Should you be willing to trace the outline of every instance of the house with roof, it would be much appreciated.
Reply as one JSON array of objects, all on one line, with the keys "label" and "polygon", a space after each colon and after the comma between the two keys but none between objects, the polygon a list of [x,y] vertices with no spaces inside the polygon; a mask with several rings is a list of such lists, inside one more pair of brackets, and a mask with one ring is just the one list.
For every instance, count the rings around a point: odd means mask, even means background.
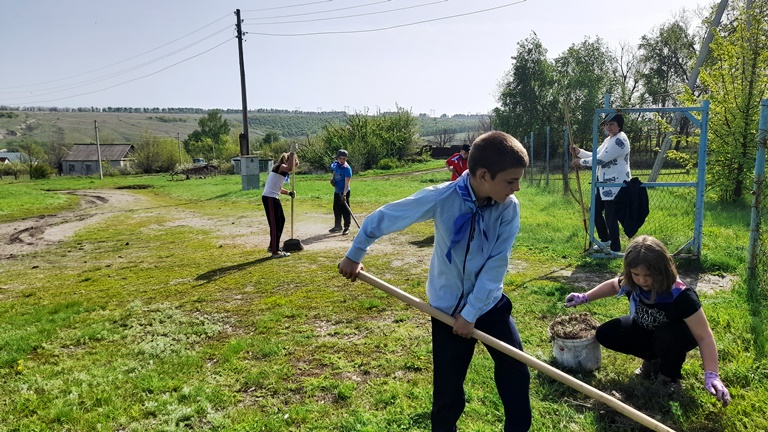
[{"label": "house with roof", "polygon": [[[75,144],[72,148],[68,155],[63,158],[62,163],[62,171],[64,175],[91,175],[99,172],[98,163],[99,158],[97,144]],[[134,149],[133,145],[129,144],[100,144],[101,157],[101,161],[108,164],[114,168],[129,168],[133,163],[132,153]]]},{"label": "house with roof", "polygon": [[0,153],[0,164],[6,164],[14,162],[27,163],[29,160],[29,156],[22,152],[10,152],[3,150]]}]

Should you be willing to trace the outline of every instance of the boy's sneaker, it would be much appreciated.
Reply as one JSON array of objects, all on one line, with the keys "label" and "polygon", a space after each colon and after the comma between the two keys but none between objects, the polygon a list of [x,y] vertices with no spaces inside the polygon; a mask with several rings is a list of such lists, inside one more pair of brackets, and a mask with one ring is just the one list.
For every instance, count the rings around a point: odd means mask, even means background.
[{"label": "boy's sneaker", "polygon": [[343,229],[342,234],[343,235],[349,235],[350,232],[348,227],[347,227]]},{"label": "boy's sneaker", "polygon": [[342,227],[338,226],[336,226],[332,228],[327,232],[332,233],[337,233],[342,231]]},{"label": "boy's sneaker", "polygon": [[610,250],[610,254],[612,258],[623,258],[625,254],[621,252],[611,251]]}]

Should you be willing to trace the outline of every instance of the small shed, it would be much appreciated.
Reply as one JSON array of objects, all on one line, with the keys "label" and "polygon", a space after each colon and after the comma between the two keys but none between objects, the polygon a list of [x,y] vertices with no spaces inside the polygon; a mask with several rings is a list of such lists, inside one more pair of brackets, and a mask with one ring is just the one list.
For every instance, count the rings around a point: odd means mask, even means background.
[{"label": "small shed", "polygon": [[[64,175],[90,175],[98,173],[98,162],[99,158],[97,144],[75,144],[72,148],[68,155],[63,158],[62,163],[62,171]],[[126,168],[130,167],[133,161],[131,154],[134,147],[130,144],[100,144],[101,157],[101,161],[109,163],[109,165],[115,168]]]}]

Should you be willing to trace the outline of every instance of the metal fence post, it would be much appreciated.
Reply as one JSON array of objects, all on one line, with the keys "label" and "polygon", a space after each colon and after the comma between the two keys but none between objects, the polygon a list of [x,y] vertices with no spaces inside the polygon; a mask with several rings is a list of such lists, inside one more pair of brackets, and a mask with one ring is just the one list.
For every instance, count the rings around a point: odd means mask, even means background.
[{"label": "metal fence post", "polygon": [[[753,191],[754,195],[751,213],[750,235],[748,251],[746,274],[747,286],[751,286],[755,285],[758,274],[757,262],[760,249],[760,237],[763,203],[765,188],[766,142],[768,139],[768,99],[762,99],[761,105],[758,129],[758,143],[754,179],[754,187]],[[768,272],[768,269],[759,269],[763,271]]]},{"label": "metal fence post", "polygon": [[692,245],[693,253],[697,258],[701,256],[702,245],[704,210],[704,200],[706,181],[706,158],[708,142],[708,124],[710,100],[703,100],[702,107],[700,134],[697,180],[693,241]]},{"label": "metal fence post", "polygon": [[545,164],[546,170],[546,177],[545,184],[548,188],[549,184],[550,166],[549,168],[550,160],[550,127],[548,124],[546,127],[546,160]]}]

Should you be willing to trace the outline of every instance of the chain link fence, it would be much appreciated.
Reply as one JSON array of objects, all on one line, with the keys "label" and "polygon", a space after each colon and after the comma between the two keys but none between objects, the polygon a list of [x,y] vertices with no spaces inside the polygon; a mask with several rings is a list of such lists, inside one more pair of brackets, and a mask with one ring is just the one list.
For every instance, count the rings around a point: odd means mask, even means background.
[{"label": "chain link fence", "polygon": [[[645,184],[648,192],[650,212],[645,222],[636,235],[651,235],[662,241],[670,251],[680,256],[698,256],[701,248],[701,226],[703,218],[703,174],[699,170],[700,165],[706,164],[702,147],[706,148],[706,137],[701,138],[702,116],[708,114],[708,106],[699,107],[620,109],[629,125],[625,131],[629,138],[631,147],[630,162],[632,175]],[[577,183],[580,183],[587,211],[594,196],[590,169],[579,170],[580,182],[576,181],[576,174],[570,165],[568,128],[551,128],[537,135],[531,132],[519,137],[530,154],[531,165],[524,175],[528,183],[544,187],[556,194],[558,190],[575,198],[578,194]],[[605,138],[598,127],[598,137],[591,147],[578,143],[581,148],[591,151]],[[671,135],[668,151],[659,151],[666,135]],[[630,239],[622,233],[622,246],[626,246]],[[684,129],[682,134],[671,134],[673,130],[677,132]],[[597,110],[601,114],[613,110]]]}]

